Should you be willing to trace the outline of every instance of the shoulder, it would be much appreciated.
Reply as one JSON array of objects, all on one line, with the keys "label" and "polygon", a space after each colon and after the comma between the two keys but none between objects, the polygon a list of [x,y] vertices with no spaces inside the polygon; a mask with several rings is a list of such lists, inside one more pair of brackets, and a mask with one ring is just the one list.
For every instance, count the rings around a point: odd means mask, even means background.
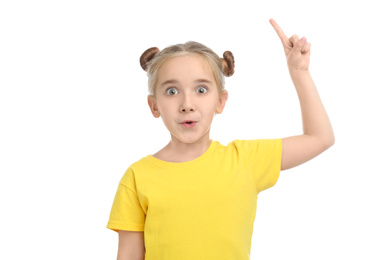
[{"label": "shoulder", "polygon": [[134,179],[135,175],[139,172],[142,172],[145,168],[150,167],[150,163],[148,158],[149,156],[149,155],[142,158],[137,161],[132,163],[126,170],[122,178],[121,182],[127,182],[130,180]]},{"label": "shoulder", "polygon": [[135,162],[134,162],[128,167],[131,169],[135,169],[149,165],[149,157],[152,155],[148,155],[144,157],[143,157]]},{"label": "shoulder", "polygon": [[233,148],[239,150],[245,151],[256,150],[280,149],[281,149],[282,145],[282,141],[281,137],[276,139],[260,139],[240,140],[242,139],[235,140],[231,142],[227,145],[227,148]]},{"label": "shoulder", "polygon": [[246,140],[240,139],[234,140],[229,143],[225,146],[218,143],[217,151],[226,155],[230,155],[240,157],[250,157],[254,156],[258,157],[262,157],[266,156],[267,157],[272,156],[276,154],[281,154],[282,150],[282,139],[278,138],[276,139],[256,139]]}]

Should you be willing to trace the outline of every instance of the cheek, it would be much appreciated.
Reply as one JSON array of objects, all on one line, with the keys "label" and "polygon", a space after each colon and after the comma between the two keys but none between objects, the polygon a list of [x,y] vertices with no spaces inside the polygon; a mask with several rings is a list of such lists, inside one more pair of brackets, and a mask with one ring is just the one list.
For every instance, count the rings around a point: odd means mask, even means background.
[{"label": "cheek", "polygon": [[162,101],[158,102],[158,107],[159,111],[162,115],[171,114],[174,109],[174,102],[170,102],[163,100],[165,101]]},{"label": "cheek", "polygon": [[216,103],[210,102],[206,105],[208,106],[204,106],[204,111],[211,117],[213,117],[218,107],[218,104]]},{"label": "cheek", "polygon": [[213,107],[214,111],[215,110],[218,108],[219,104],[219,98],[214,98],[210,103],[210,107]]}]

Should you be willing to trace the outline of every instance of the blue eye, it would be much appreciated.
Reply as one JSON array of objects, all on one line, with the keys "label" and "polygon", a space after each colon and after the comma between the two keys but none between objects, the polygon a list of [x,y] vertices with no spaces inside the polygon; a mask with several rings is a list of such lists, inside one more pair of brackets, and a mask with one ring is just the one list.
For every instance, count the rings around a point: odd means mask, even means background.
[{"label": "blue eye", "polygon": [[200,94],[203,94],[207,92],[207,88],[205,87],[199,87],[196,92]]},{"label": "blue eye", "polygon": [[178,91],[174,88],[171,88],[167,89],[166,93],[169,95],[174,95],[178,93]]}]

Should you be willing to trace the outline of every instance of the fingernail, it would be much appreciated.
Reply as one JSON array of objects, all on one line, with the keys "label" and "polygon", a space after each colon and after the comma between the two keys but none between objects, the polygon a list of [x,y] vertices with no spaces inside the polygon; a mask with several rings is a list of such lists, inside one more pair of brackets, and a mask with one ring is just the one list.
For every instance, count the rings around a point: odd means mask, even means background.
[{"label": "fingernail", "polygon": [[306,43],[307,39],[304,37],[302,37],[301,40],[303,43]]}]

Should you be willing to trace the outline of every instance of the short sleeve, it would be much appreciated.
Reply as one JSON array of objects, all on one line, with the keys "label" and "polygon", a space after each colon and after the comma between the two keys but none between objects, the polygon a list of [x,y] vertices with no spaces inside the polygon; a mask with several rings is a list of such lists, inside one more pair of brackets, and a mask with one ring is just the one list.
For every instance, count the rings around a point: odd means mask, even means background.
[{"label": "short sleeve", "polygon": [[279,177],[281,169],[282,145],[282,139],[258,139],[256,140],[238,140],[234,141],[236,148],[239,153],[243,153],[245,159],[247,164],[248,164],[254,179],[255,185],[258,193],[267,189],[275,185]]},{"label": "short sleeve", "polygon": [[140,203],[135,187],[134,176],[133,172],[130,167],[129,167],[120,182],[115,196],[110,215],[107,227],[108,228],[117,232],[118,230],[137,231],[144,231],[145,215]]}]

